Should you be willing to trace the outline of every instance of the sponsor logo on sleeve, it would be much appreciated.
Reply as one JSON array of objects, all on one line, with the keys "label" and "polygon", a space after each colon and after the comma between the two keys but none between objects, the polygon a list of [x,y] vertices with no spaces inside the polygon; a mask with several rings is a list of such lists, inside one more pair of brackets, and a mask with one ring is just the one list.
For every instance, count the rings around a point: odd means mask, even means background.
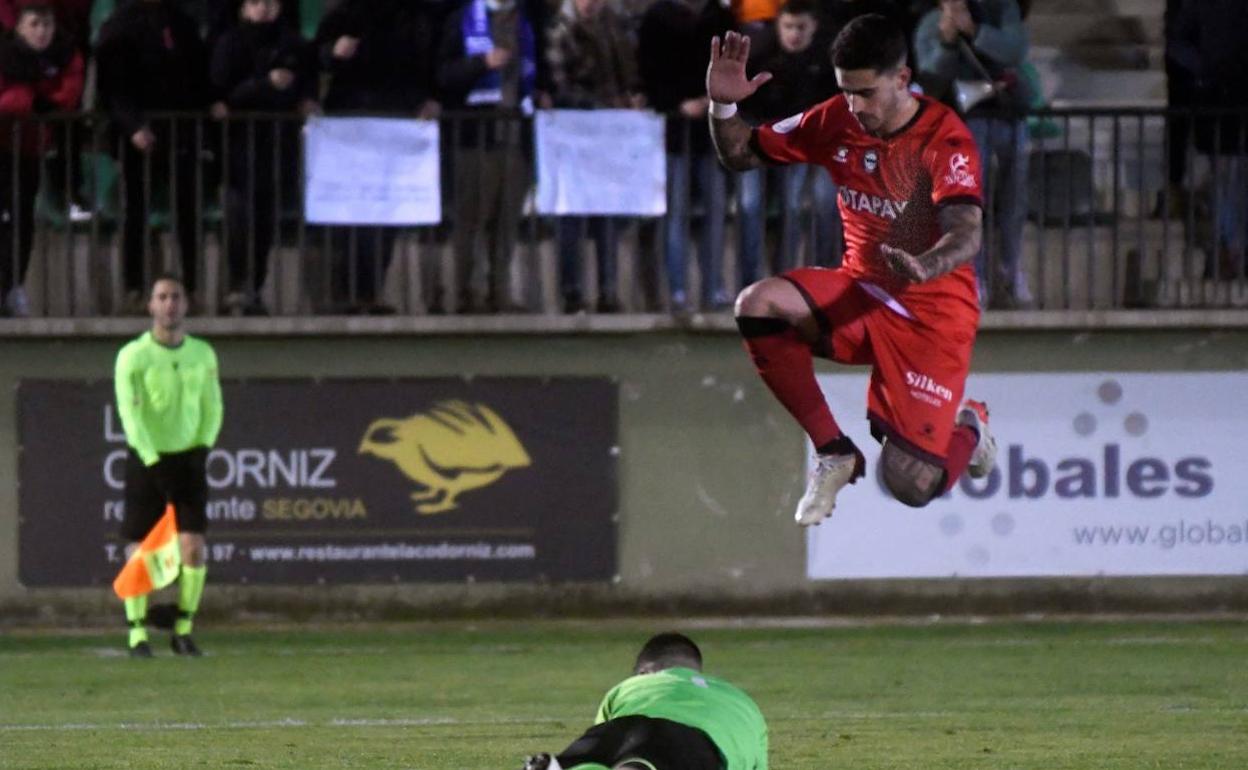
[{"label": "sponsor logo on sleeve", "polygon": [[970,171],[970,159],[965,153],[955,153],[950,157],[949,166],[949,173],[944,177],[948,185],[972,188],[976,187],[976,179]]}]

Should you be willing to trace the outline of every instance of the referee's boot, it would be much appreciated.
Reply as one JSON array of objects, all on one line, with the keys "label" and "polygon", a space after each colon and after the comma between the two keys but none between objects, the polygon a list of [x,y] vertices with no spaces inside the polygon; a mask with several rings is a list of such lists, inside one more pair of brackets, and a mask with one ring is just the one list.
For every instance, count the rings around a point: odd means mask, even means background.
[{"label": "referee's boot", "polygon": [[996,442],[989,430],[989,410],[984,402],[968,399],[960,407],[955,424],[968,426],[978,433],[978,440],[967,467],[967,474],[973,478],[983,478],[990,473],[995,465],[997,450]]},{"label": "referee's boot", "polygon": [[171,648],[174,653],[179,656],[198,657],[202,656],[202,652],[189,634],[174,634],[171,638]]},{"label": "referee's boot", "polygon": [[153,657],[153,651],[148,641],[141,641],[128,648],[129,657],[139,659],[147,659]]},{"label": "referee's boot", "polygon": [[848,437],[842,437],[848,451],[841,453],[817,453],[815,464],[809,474],[805,493],[798,503],[794,518],[797,523],[804,527],[818,524],[832,515],[838,494],[845,486],[856,482],[865,472],[865,458]]}]

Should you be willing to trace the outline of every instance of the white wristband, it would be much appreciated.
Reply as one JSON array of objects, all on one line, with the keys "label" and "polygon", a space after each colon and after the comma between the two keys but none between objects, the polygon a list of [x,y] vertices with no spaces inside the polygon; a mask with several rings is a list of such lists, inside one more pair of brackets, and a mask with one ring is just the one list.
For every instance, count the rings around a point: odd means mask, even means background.
[{"label": "white wristband", "polygon": [[723,120],[733,117],[737,112],[737,105],[734,103],[720,103],[712,100],[710,103],[710,113],[713,118]]}]

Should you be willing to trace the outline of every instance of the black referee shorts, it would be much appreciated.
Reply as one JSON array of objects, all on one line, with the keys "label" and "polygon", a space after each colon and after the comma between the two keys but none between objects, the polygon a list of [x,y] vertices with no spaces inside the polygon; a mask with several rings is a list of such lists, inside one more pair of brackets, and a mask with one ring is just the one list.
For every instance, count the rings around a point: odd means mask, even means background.
[{"label": "black referee shorts", "polygon": [[596,763],[608,766],[630,759],[646,759],[659,770],[723,770],[722,758],[716,746],[704,732],[693,727],[669,720],[642,716],[627,716],[614,719],[592,727],[556,757],[563,768],[585,763]]},{"label": "black referee shorts", "polygon": [[175,506],[178,532],[203,533],[206,528],[206,507],[208,499],[208,488],[206,474],[206,449],[196,448],[184,452],[163,454],[155,466],[147,467],[132,448],[128,454],[125,473],[125,508],[119,534],[128,541],[141,541],[163,515],[167,503],[172,502]]}]

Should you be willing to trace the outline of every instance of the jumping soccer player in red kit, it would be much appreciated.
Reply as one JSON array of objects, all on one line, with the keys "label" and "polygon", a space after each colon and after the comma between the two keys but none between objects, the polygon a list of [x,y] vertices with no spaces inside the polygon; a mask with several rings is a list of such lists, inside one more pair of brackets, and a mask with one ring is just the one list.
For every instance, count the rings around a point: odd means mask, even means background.
[{"label": "jumping soccer player in red kit", "polygon": [[884,16],[864,15],[847,24],[832,45],[833,65],[842,94],[786,119],[754,129],[736,115],[735,105],[771,79],[768,72],[745,78],[750,40],[733,32],[713,41],[707,77],[711,132],[721,163],[738,172],[764,164],[813,163],[826,167],[839,188],[846,249],[840,269],[801,268],[747,286],[736,299],[736,319],[746,347],[766,385],[809,435],[818,457],[794,518],[805,527],[831,516],[838,492],[865,473],[864,456],[837,424],[816,382],[812,358],[815,354],[840,363],[872,366],[867,410],[873,436],[882,443],[882,480],[895,499],[918,508],[947,491],[964,471],[977,478],[991,472],[997,448],[988,430],[988,410],[983,403],[962,398],[980,313],[972,259],[980,248],[982,225],[981,172],[974,139],[956,113],[935,101],[911,93],[905,34]]}]

